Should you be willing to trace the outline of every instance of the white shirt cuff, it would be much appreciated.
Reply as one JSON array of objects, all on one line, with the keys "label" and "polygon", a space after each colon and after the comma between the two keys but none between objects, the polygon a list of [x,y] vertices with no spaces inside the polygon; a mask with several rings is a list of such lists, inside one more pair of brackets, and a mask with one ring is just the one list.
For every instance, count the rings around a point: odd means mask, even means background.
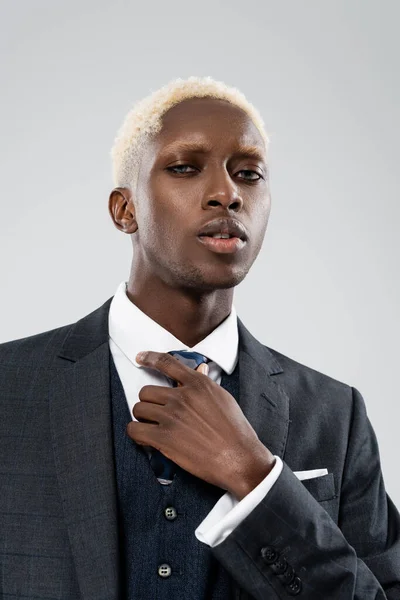
[{"label": "white shirt cuff", "polygon": [[213,547],[223,542],[226,538],[252,511],[257,506],[270,490],[280,475],[283,467],[283,463],[280,457],[274,455],[276,462],[268,475],[250,492],[240,501],[228,492],[223,495],[200,524],[195,531],[196,539]]}]

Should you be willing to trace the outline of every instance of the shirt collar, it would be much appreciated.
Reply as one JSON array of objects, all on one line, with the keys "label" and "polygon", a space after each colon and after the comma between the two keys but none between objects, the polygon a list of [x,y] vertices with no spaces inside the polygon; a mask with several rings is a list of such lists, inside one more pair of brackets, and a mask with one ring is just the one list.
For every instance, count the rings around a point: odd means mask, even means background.
[{"label": "shirt collar", "polygon": [[121,282],[111,302],[109,313],[109,334],[111,339],[135,366],[140,367],[134,358],[139,351],[152,350],[158,352],[168,352],[174,350],[191,350],[203,354],[218,365],[228,374],[232,373],[236,365],[238,354],[238,338],[237,313],[233,303],[230,313],[226,319],[204,339],[191,348],[186,345],[140,310],[126,295],[126,282]]}]

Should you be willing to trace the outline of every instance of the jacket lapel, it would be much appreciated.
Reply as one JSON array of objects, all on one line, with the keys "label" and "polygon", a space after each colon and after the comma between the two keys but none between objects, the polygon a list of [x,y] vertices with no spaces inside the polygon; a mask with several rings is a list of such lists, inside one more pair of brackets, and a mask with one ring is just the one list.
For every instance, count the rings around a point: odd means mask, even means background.
[{"label": "jacket lapel", "polygon": [[[55,361],[54,376],[49,400],[53,445],[59,483],[73,556],[83,600],[118,600],[121,594],[120,557],[117,511],[117,490],[112,433],[112,421],[109,373],[109,350],[108,317],[111,297],[99,308],[73,325]],[[242,410],[263,444],[273,453],[283,457],[287,438],[289,421],[289,399],[275,376],[283,371],[271,351],[256,340],[238,318],[239,338],[239,401]]]},{"label": "jacket lapel", "polygon": [[72,328],[56,360],[53,383],[49,401],[53,444],[57,472],[71,547],[83,600],[98,600],[102,598],[117,600],[120,596],[118,529],[117,512],[117,492],[113,451],[111,406],[109,376],[108,313],[111,298],[103,306],[75,324]]},{"label": "jacket lapel", "polygon": [[240,407],[261,441],[273,453],[283,459],[288,435],[289,421],[289,398],[283,386],[279,383],[277,375],[283,372],[281,365],[270,350],[259,342],[245,327],[238,317],[239,343],[239,378],[240,384],[239,399]]}]

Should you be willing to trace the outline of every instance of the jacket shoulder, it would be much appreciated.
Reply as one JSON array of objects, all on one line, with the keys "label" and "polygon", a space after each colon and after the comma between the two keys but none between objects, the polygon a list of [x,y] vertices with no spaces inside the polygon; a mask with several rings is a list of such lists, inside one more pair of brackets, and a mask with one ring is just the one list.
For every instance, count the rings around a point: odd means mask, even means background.
[{"label": "jacket shoulder", "polygon": [[73,361],[94,349],[108,339],[108,317],[110,305],[113,297],[111,297],[99,307],[75,322],[40,333],[0,344],[0,366],[12,368],[18,367],[43,368],[54,366],[59,353],[64,352],[62,357]]},{"label": "jacket shoulder", "polygon": [[72,323],[57,328],[29,336],[5,342],[0,344],[0,366],[17,367],[21,366],[28,367],[42,367],[49,366],[53,361],[56,350],[62,347],[63,343],[74,324]]},{"label": "jacket shoulder", "polygon": [[324,406],[329,413],[331,410],[344,409],[351,410],[353,402],[353,393],[354,389],[351,385],[317,370],[281,353],[273,348],[267,348],[281,366],[283,371],[278,377],[292,397],[298,399],[304,406],[308,404]]}]

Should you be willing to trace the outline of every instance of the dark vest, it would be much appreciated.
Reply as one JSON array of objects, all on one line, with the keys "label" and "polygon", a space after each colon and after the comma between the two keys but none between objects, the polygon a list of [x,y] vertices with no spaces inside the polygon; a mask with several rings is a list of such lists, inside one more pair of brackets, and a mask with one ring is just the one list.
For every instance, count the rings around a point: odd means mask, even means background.
[{"label": "dark vest", "polygon": [[[121,550],[121,575],[125,585],[124,600],[185,600],[234,600],[233,580],[212,554],[210,546],[196,539],[195,530],[225,491],[194,476],[178,466],[173,482],[169,485],[160,484],[150,466],[149,459],[144,449],[125,434],[127,423],[132,420],[122,385],[110,352],[110,368],[114,445],[118,495],[119,523]],[[220,384],[238,400],[239,377],[238,364],[230,377],[224,373]]]}]

